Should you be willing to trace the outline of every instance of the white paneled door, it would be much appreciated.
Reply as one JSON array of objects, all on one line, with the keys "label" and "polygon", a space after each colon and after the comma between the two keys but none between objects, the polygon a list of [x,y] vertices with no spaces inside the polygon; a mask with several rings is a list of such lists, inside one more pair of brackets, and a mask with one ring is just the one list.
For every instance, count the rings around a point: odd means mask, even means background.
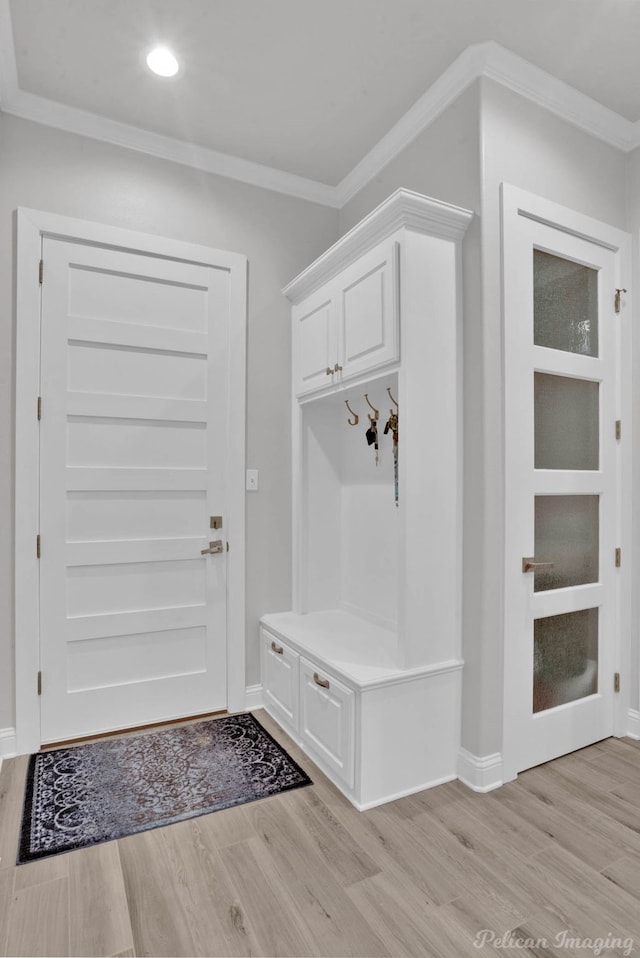
[{"label": "white paneled door", "polygon": [[229,298],[229,269],[62,239],[44,237],[41,328],[40,526],[40,642],[42,742],[48,742],[222,709],[227,706],[227,559],[226,542]]},{"label": "white paneled door", "polygon": [[513,210],[505,228],[505,384],[507,516],[505,650],[505,761],[515,773],[614,734],[617,673],[620,669],[622,525],[622,408],[621,348],[623,323],[620,256],[609,235],[588,237],[572,232],[570,220],[560,228]]}]

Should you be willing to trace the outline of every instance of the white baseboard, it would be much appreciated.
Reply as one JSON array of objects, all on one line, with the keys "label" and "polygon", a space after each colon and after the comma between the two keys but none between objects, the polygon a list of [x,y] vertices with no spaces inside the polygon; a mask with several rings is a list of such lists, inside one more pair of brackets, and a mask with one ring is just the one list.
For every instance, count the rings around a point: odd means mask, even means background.
[{"label": "white baseboard", "polygon": [[495,753],[491,755],[481,757],[473,755],[464,748],[460,748],[458,756],[458,778],[471,789],[478,792],[487,792],[502,786],[502,757],[500,753]]},{"label": "white baseboard", "polygon": [[16,728],[11,728],[0,729],[0,769],[2,764],[2,759],[12,757],[17,754]]},{"label": "white baseboard", "polygon": [[256,685],[247,686],[245,693],[245,706],[246,710],[250,711],[263,708],[264,703],[263,692],[263,688],[262,684],[254,684]]},{"label": "white baseboard", "polygon": [[627,730],[626,735],[634,739],[640,740],[640,711],[633,709],[628,709],[628,715]]},{"label": "white baseboard", "polygon": [[366,811],[373,808],[420,792],[447,783],[456,779],[456,775],[449,775],[404,790],[396,793],[392,794],[364,803],[358,803],[346,793],[345,794],[358,811]]}]

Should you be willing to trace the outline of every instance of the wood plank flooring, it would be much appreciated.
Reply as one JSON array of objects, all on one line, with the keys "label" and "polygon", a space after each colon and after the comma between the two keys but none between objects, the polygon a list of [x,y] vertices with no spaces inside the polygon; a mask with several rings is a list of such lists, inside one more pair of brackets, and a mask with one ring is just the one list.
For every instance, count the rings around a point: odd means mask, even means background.
[{"label": "wood plank flooring", "polygon": [[359,814],[263,711],[256,716],[313,778],[313,786],[94,847],[21,866],[14,866],[21,813],[26,757],[5,761],[0,774],[0,956],[413,956],[441,958],[518,954],[546,956],[640,955],[640,743],[627,739],[610,739],[520,775],[518,780],[486,795],[475,794],[456,781]]}]

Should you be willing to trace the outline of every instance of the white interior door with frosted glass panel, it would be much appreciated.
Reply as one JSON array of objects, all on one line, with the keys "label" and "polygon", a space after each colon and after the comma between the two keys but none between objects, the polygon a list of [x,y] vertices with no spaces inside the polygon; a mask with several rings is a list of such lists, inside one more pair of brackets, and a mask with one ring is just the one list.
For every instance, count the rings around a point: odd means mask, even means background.
[{"label": "white interior door with frosted glass panel", "polygon": [[619,442],[615,431],[619,414],[619,319],[613,306],[619,266],[617,251],[508,209],[511,220],[505,227],[504,266],[505,312],[506,553],[504,761],[506,777],[606,737],[614,730],[614,674],[619,645],[619,573],[615,555],[620,541],[619,490]]},{"label": "white interior door with frosted glass panel", "polygon": [[43,239],[41,480],[40,645],[42,680],[42,741],[55,741],[226,708],[226,566],[225,529],[211,530],[211,516],[225,517],[229,269],[50,238]]}]

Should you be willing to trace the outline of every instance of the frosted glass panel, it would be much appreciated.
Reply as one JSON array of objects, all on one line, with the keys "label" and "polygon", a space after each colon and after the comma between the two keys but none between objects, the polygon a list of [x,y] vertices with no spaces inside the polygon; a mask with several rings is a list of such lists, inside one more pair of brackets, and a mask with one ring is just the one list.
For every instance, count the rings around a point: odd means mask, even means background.
[{"label": "frosted glass panel", "polygon": [[535,431],[535,469],[545,469],[597,470],[599,466],[599,384],[595,382],[535,372],[534,377]]},{"label": "frosted glass panel", "polygon": [[574,495],[570,496],[535,496],[535,562],[553,562],[553,569],[536,571],[534,575],[534,591],[538,592],[595,582],[599,576],[599,497],[594,495]]},{"label": "frosted glass panel", "polygon": [[597,275],[596,270],[538,250],[534,250],[533,268],[534,272],[534,341],[535,345],[591,356],[598,356]]},{"label": "frosted glass panel", "polygon": [[598,686],[598,609],[594,608],[540,619],[534,621],[534,645],[533,712],[540,712],[596,693]]}]

